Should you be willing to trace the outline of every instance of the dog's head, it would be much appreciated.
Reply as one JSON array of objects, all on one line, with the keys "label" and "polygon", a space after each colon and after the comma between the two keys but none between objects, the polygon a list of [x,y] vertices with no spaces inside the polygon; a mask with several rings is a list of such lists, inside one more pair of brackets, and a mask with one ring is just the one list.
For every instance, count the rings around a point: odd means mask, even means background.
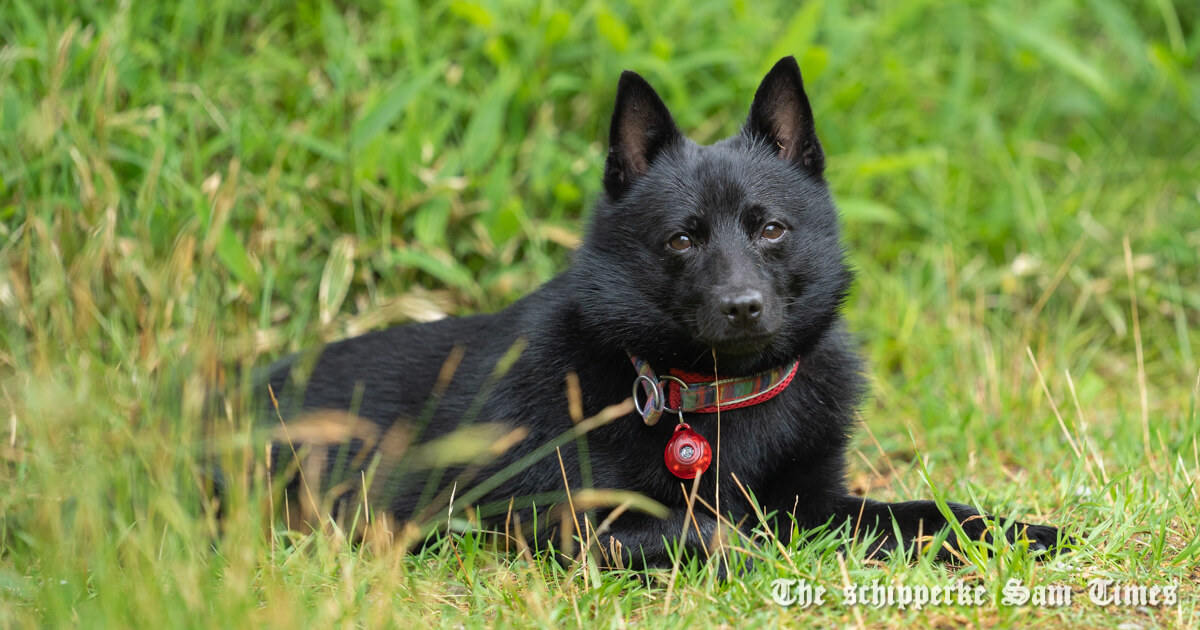
[{"label": "dog's head", "polygon": [[851,279],[841,244],[837,213],[823,176],[824,156],[796,60],[789,56],[779,61],[761,82],[741,133],[710,146],[700,146],[680,134],[668,109],[650,85],[636,73],[625,71],[620,80],[610,133],[610,150],[604,174],[604,193],[574,269],[581,292],[582,316],[613,343],[654,362],[685,368],[706,364],[712,347],[724,372],[753,371],[790,362],[817,342],[835,322]]}]

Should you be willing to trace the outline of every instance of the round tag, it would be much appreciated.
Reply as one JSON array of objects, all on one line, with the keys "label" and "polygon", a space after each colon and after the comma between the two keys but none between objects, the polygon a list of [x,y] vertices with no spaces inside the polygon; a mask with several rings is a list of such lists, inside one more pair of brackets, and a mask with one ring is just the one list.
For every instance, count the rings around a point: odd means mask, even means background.
[{"label": "round tag", "polygon": [[710,445],[703,437],[691,430],[690,425],[681,422],[676,428],[673,436],[666,446],[664,456],[665,464],[672,474],[684,479],[691,479],[706,470],[710,463],[712,455]]}]

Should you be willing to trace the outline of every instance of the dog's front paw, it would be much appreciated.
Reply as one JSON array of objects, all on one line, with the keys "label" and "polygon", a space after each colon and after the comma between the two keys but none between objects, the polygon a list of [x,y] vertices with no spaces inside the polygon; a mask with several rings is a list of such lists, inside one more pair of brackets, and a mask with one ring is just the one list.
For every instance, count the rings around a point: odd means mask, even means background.
[{"label": "dog's front paw", "polygon": [[1039,552],[1054,555],[1064,550],[1064,545],[1073,545],[1077,542],[1057,527],[1045,525],[1037,525],[1022,523],[1015,523],[1007,532],[1007,538],[1011,544],[1021,541],[1028,541],[1028,548],[1030,552]]}]

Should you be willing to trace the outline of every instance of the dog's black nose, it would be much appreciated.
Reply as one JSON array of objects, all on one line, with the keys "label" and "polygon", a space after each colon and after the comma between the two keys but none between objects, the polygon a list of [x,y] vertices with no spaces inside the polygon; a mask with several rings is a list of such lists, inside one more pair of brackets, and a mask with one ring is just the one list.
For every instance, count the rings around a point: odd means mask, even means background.
[{"label": "dog's black nose", "polygon": [[733,325],[741,327],[750,325],[755,323],[763,310],[763,298],[761,292],[754,290],[748,290],[722,299],[720,306],[721,311]]}]

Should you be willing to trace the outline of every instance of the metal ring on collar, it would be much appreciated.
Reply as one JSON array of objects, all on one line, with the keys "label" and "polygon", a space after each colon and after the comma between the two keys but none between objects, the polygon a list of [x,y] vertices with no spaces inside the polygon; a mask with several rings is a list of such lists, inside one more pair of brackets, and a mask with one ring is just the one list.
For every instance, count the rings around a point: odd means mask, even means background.
[{"label": "metal ring on collar", "polygon": [[[637,375],[633,385],[633,401],[638,412],[648,424],[654,424],[665,409],[664,393],[659,382],[647,375]],[[644,392],[648,398],[645,405],[641,404],[638,399],[639,384],[641,384]]]}]

